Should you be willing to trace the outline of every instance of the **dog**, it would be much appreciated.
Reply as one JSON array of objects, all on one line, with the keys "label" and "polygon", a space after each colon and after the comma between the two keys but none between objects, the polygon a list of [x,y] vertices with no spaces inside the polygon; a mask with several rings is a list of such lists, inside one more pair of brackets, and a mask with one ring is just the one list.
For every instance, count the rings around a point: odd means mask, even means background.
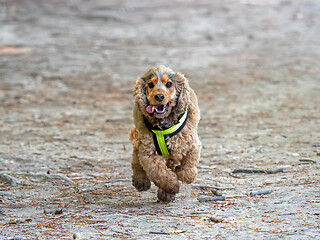
[{"label": "dog", "polygon": [[200,157],[201,144],[197,132],[198,125],[200,118],[200,112],[197,97],[194,91],[189,86],[187,78],[182,74],[162,65],[151,68],[141,77],[136,81],[134,94],[135,98],[133,113],[134,122],[135,126],[130,130],[129,137],[133,145],[132,164],[132,184],[139,191],[147,191],[151,186],[151,180],[158,188],[158,199],[162,202],[169,202],[174,200],[176,195],[179,191],[180,186],[179,181],[189,184],[193,182],[197,174],[197,168]]}]

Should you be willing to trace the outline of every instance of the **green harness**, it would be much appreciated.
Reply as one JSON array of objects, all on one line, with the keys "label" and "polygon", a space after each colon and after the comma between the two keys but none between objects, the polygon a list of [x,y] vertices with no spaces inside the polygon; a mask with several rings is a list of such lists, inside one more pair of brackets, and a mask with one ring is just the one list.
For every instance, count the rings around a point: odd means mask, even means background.
[{"label": "green harness", "polygon": [[167,146],[166,141],[167,138],[173,136],[177,134],[182,130],[186,123],[188,118],[188,113],[189,113],[188,109],[187,109],[184,114],[183,114],[178,118],[178,122],[171,127],[166,129],[161,129],[157,127],[153,127],[152,124],[145,119],[145,123],[147,127],[153,134],[154,143],[157,151],[159,155],[161,155],[165,157],[167,157],[170,155],[170,151]]}]

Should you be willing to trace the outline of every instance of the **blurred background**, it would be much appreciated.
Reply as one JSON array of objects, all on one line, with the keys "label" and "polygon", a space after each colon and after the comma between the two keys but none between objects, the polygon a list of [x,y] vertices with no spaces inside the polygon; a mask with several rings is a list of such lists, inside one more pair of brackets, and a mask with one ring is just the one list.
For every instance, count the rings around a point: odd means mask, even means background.
[{"label": "blurred background", "polygon": [[[48,170],[67,176],[81,188],[100,186],[100,194],[90,195],[93,202],[101,201],[112,205],[116,201],[134,202],[138,200],[130,183],[131,171],[131,146],[127,134],[132,126],[133,89],[137,78],[152,66],[163,64],[185,75],[198,96],[201,113],[199,133],[203,146],[197,182],[234,183],[228,172],[235,167],[258,167],[295,166],[301,158],[316,158],[320,151],[320,126],[319,122],[320,90],[320,2],[316,0],[248,0],[202,1],[184,0],[167,1],[75,0],[0,0],[0,171],[19,174],[15,180],[24,182],[24,188],[33,189],[36,185],[40,195],[36,197],[31,193],[23,200],[25,204],[37,199],[38,203],[45,205],[43,198],[49,199],[53,194],[59,195],[65,186],[60,182],[48,181],[45,186],[41,181],[29,181],[26,172],[46,174]],[[103,188],[103,184],[113,179],[123,179],[125,186],[112,201],[104,196],[112,194]],[[301,185],[301,196],[315,198],[312,183],[309,190]],[[8,181],[2,180],[2,189],[7,191],[22,190],[20,185],[8,186]],[[319,176],[318,167],[314,167],[310,172],[301,171],[301,176]],[[84,201],[81,194],[74,197],[75,201]],[[299,229],[302,223],[296,220],[295,227]],[[262,181],[249,183],[258,186]],[[72,200],[65,200],[65,204],[71,204]],[[245,189],[248,185],[239,185]]]}]

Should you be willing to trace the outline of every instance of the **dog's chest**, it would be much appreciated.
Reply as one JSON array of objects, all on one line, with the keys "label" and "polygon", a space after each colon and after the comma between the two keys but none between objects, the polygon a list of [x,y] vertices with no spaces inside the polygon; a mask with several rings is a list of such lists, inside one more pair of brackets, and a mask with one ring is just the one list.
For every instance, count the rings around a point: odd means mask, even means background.
[{"label": "dog's chest", "polygon": [[189,139],[188,134],[184,133],[185,132],[180,132],[180,133],[170,138],[167,138],[166,140],[168,149],[169,149],[173,158],[179,158],[179,159],[188,154],[190,146],[192,143]]}]

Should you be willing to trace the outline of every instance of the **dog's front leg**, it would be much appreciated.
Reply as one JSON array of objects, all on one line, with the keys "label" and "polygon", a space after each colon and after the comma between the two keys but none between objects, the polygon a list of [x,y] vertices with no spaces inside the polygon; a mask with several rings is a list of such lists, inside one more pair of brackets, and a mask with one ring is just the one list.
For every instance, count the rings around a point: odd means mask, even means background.
[{"label": "dog's front leg", "polygon": [[179,188],[180,188],[178,179],[175,173],[169,169],[166,165],[166,159],[159,155],[154,155],[154,153],[147,154],[142,148],[139,155],[140,162],[148,177],[151,181],[155,183],[156,186],[160,188],[158,195],[159,199],[163,201],[171,201],[175,194],[179,192]]},{"label": "dog's front leg", "polygon": [[189,184],[193,182],[197,174],[197,167],[199,162],[200,156],[200,151],[201,147],[199,142],[199,145],[193,145],[193,146],[190,152],[182,159],[181,166],[176,172],[177,175],[179,180]]}]

